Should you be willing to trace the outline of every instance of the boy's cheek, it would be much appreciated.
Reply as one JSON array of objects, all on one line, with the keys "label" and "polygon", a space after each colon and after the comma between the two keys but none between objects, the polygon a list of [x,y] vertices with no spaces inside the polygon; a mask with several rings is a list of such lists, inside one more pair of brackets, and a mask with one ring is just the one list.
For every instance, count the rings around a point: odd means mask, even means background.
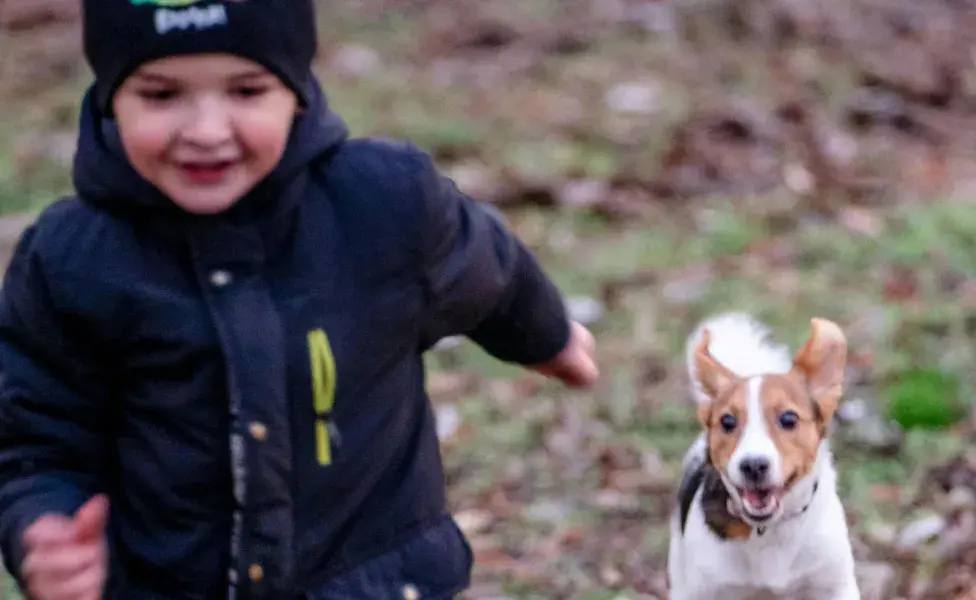
[{"label": "boy's cheek", "polygon": [[148,118],[139,121],[131,120],[121,120],[118,127],[121,143],[127,158],[139,174],[148,179],[152,176],[165,156],[169,143],[170,137],[165,123]]}]

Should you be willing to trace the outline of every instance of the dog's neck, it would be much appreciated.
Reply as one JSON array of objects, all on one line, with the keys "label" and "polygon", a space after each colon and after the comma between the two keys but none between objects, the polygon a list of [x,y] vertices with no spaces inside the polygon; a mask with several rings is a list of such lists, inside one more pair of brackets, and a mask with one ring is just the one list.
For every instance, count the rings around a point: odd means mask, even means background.
[{"label": "dog's neck", "polygon": [[812,472],[796,482],[782,498],[782,515],[772,522],[759,524],[751,523],[739,514],[729,492],[718,471],[711,463],[706,448],[706,461],[701,466],[702,471],[701,482],[702,493],[701,502],[707,526],[721,539],[734,539],[741,540],[765,536],[767,532],[797,519],[808,511],[824,484],[833,485],[832,481],[821,481],[827,476],[826,461],[830,461],[828,444],[825,439],[821,443]]}]

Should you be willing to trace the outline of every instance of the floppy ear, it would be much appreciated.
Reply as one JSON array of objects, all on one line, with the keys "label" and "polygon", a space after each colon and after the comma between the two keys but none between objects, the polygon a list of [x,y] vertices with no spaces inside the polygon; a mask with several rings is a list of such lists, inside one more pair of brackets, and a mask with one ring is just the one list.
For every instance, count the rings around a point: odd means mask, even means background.
[{"label": "floppy ear", "polygon": [[843,392],[843,381],[846,364],[847,346],[846,337],[838,325],[826,319],[815,318],[811,319],[811,334],[804,346],[799,350],[794,359],[792,373],[803,381],[816,408],[821,426],[825,429],[836,409]]},{"label": "floppy ear", "polygon": [[709,352],[710,333],[706,328],[701,334],[692,358],[691,379],[695,398],[698,404],[698,415],[703,426],[707,426],[708,417],[710,413],[711,403],[735,382],[736,377],[734,373],[716,361]]}]

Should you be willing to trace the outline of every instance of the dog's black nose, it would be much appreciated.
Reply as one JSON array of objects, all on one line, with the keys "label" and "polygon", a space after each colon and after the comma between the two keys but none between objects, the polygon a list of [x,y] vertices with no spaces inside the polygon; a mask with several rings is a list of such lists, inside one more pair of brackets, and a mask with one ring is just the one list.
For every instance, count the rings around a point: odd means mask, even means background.
[{"label": "dog's black nose", "polygon": [[739,468],[742,474],[747,481],[754,483],[760,483],[764,481],[769,471],[770,463],[768,459],[764,457],[748,457],[741,460]]}]

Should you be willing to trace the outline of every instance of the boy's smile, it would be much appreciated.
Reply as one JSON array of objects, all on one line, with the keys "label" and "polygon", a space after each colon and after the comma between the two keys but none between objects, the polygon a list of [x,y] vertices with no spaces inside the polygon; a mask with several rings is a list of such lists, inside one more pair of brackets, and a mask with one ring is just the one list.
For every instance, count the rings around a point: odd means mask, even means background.
[{"label": "boy's smile", "polygon": [[235,160],[197,161],[189,161],[180,164],[180,167],[185,171],[187,179],[194,184],[205,185],[215,185],[221,183],[225,178],[229,171],[237,165],[239,161]]},{"label": "boy's smile", "polygon": [[215,214],[230,208],[272,170],[283,154],[298,104],[295,94],[260,64],[229,54],[198,54],[172,57],[147,63],[126,79],[114,97],[113,109],[124,148],[134,168],[184,210],[198,214]]}]

